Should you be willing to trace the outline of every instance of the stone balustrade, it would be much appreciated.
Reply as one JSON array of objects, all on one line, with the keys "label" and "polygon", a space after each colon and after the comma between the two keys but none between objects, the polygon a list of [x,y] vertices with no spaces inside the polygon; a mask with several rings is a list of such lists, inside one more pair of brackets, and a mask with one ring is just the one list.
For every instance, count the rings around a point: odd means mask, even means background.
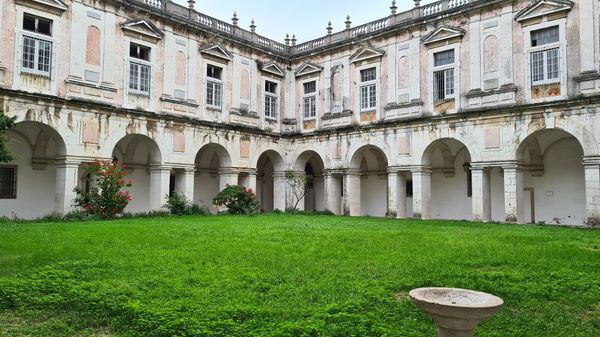
[{"label": "stone balustrade", "polygon": [[152,7],[151,11],[160,11],[165,14],[180,17],[186,17],[193,22],[212,29],[217,32],[254,43],[256,45],[276,53],[288,56],[302,54],[323,48],[350,39],[361,38],[399,24],[424,17],[439,15],[443,12],[476,3],[484,3],[484,0],[442,0],[383,18],[355,27],[351,27],[336,33],[295,45],[288,45],[280,43],[239,27],[239,26],[227,23],[167,0],[129,0],[144,6]]}]

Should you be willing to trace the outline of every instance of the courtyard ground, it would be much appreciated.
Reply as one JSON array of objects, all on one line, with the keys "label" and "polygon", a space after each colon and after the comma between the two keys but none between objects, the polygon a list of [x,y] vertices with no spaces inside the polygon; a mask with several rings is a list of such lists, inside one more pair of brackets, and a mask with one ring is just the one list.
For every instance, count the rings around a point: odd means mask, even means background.
[{"label": "courtyard ground", "polygon": [[505,308],[489,321],[482,323],[476,332],[476,336],[600,336],[600,231],[557,227],[490,224],[449,221],[424,221],[273,214],[253,217],[221,216],[132,219],[104,222],[65,223],[0,223],[0,336],[386,336],[434,336],[433,322],[407,299],[408,290],[424,286],[462,287],[493,293],[505,299]]}]

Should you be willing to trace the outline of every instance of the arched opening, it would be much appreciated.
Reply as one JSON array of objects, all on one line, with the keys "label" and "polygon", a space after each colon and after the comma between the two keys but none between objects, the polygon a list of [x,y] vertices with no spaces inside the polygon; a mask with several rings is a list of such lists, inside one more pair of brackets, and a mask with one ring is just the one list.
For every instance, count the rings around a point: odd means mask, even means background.
[{"label": "arched opening", "polygon": [[572,135],[565,131],[557,129],[544,129],[536,132],[528,136],[519,146],[517,153],[517,159],[523,167],[523,186],[517,190],[522,192],[523,221],[527,223],[541,222],[559,224],[583,224],[586,219],[585,177],[584,167],[582,163],[583,149],[579,141]]},{"label": "arched opening", "polygon": [[152,139],[146,136],[137,134],[132,134],[124,137],[116,144],[113,150],[113,159],[124,165],[127,169],[128,177],[133,183],[130,192],[132,199],[126,209],[127,212],[137,213],[160,209],[163,200],[168,192],[168,187],[169,181],[167,172],[165,177],[163,173],[154,169],[160,166],[162,159],[159,147]]},{"label": "arched opening", "polygon": [[284,166],[283,159],[280,154],[273,150],[267,150],[261,154],[258,160],[256,170],[257,168],[257,198],[261,205],[261,209],[266,212],[274,210],[274,209],[285,210],[286,206],[286,193]]},{"label": "arched opening", "polygon": [[378,147],[371,145],[366,145],[357,150],[352,157],[350,167],[350,171],[345,182],[346,186],[344,190],[345,199],[350,201],[348,210],[351,215],[385,216],[387,211],[388,184],[387,169],[387,159],[385,153]]},{"label": "arched opening", "polygon": [[325,198],[324,165],[321,157],[315,151],[305,151],[300,155],[296,161],[296,171],[300,172],[305,176],[306,180],[304,195],[304,199],[301,203],[304,210],[309,211],[323,211],[325,208]]},{"label": "arched opening", "polygon": [[204,146],[198,152],[195,159],[195,164],[196,172],[194,182],[194,201],[210,208],[213,212],[217,210],[212,205],[213,198],[228,184],[232,185],[237,183],[237,175],[234,180],[230,180],[232,173],[225,170],[231,168],[231,158],[228,152],[222,145],[212,143]]},{"label": "arched opening", "polygon": [[435,141],[428,146],[423,155],[422,160],[422,164],[431,168],[431,187],[430,196],[431,218],[438,219],[472,219],[472,197],[471,156],[469,151],[463,143],[455,139],[449,138],[443,138]]},{"label": "arched opening", "polygon": [[57,159],[66,155],[66,147],[64,141],[58,132],[47,125],[41,123],[27,121],[18,123],[6,133],[9,139],[9,150],[14,158],[12,162],[5,164],[0,164],[0,216],[16,216],[29,219],[43,216],[58,211],[57,194],[63,192],[57,184],[58,171],[57,166]]}]

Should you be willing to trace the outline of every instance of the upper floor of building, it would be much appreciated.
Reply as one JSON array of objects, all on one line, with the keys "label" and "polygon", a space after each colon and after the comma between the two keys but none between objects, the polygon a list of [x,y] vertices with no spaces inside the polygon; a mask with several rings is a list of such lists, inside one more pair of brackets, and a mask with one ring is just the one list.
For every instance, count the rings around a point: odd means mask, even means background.
[{"label": "upper floor of building", "polygon": [[444,0],[421,6],[417,0],[412,10],[398,13],[394,2],[389,16],[354,28],[348,18],[345,30],[334,33],[330,28],[324,37],[298,44],[292,39],[280,44],[257,34],[253,24],[248,31],[239,27],[235,15],[231,25],[170,1],[151,0],[1,0],[0,5],[0,88],[86,102],[97,105],[161,115],[170,115],[224,124],[241,125],[276,133],[309,133],[358,125],[483,111],[518,105],[536,105],[579,98],[600,93],[600,0]]}]

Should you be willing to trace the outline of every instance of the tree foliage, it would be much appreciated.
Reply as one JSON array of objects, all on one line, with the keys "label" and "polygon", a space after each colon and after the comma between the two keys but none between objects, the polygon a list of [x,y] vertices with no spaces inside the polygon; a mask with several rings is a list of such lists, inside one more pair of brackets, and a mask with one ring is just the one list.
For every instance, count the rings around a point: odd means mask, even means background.
[{"label": "tree foliage", "polygon": [[7,163],[13,160],[15,158],[11,154],[8,147],[8,138],[6,135],[6,131],[14,127],[15,123],[15,117],[9,117],[5,115],[1,110],[0,112],[0,163]]}]

